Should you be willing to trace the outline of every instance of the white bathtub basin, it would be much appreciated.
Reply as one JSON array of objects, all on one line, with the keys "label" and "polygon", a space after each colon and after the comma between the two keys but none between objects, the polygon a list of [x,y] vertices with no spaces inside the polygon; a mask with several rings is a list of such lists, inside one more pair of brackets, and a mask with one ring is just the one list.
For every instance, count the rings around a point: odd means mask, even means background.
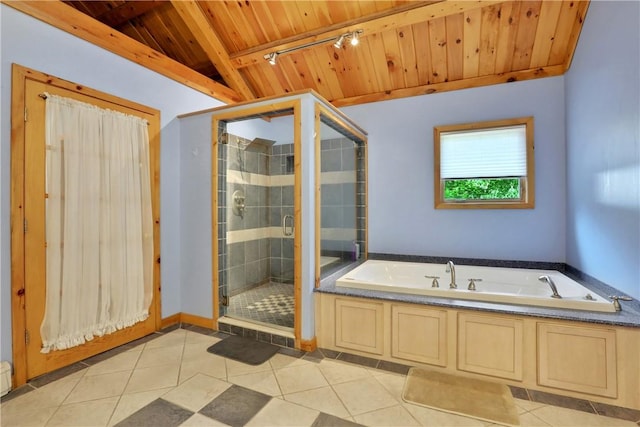
[{"label": "white bathtub basin", "polygon": [[[432,296],[437,297],[536,306],[604,312],[616,312],[612,302],[587,289],[577,282],[557,271],[510,268],[484,267],[461,265],[455,265],[457,289],[449,289],[450,273],[445,273],[445,264],[435,264],[369,260],[337,280],[336,286],[341,287]],[[552,291],[547,283],[537,280],[541,275],[547,275],[552,278],[562,299],[551,298]],[[475,282],[476,291],[467,290],[471,278],[482,280]],[[433,279],[424,276],[439,276],[439,288],[432,287]]]}]

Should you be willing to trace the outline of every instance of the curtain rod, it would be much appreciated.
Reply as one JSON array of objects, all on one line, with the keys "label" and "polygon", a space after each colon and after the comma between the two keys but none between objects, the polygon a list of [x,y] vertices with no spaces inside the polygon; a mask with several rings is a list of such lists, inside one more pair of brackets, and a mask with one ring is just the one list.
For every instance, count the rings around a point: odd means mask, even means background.
[{"label": "curtain rod", "polygon": [[[43,93],[38,94],[38,98],[39,97],[45,100],[48,98],[48,94],[45,92]],[[146,125],[150,125],[150,122],[147,120],[143,118],[142,119],[148,124]],[[140,116],[137,116],[133,115],[133,116],[138,117]],[[125,114],[129,114],[127,113],[122,113]],[[115,111],[117,111],[116,109]],[[129,115],[131,115],[130,113]]]}]

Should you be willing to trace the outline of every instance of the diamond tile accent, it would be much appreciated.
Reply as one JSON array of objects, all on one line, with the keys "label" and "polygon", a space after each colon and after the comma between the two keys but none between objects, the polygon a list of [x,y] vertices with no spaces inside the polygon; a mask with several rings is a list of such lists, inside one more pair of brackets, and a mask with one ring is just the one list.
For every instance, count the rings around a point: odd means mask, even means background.
[{"label": "diamond tile accent", "polygon": [[199,413],[231,426],[243,426],[271,400],[270,396],[239,386],[233,385],[199,411]]},{"label": "diamond tile accent", "polygon": [[324,413],[320,413],[314,422],[311,427],[357,427],[363,425],[328,414]]},{"label": "diamond tile accent", "polygon": [[177,427],[192,416],[193,412],[161,399],[157,399],[150,404],[144,407],[122,421],[115,425],[118,427],[154,427],[158,426],[169,427]]}]

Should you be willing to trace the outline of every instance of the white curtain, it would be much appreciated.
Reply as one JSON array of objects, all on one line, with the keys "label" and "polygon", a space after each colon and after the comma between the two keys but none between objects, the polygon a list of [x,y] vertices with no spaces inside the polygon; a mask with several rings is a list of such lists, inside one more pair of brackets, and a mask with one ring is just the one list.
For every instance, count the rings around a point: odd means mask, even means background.
[{"label": "white curtain", "polygon": [[41,330],[43,344],[42,353],[74,347],[99,336],[130,326],[147,318],[152,296],[153,240],[148,133],[146,120],[63,97],[46,94],[46,185],[48,196],[46,207],[46,307]]}]

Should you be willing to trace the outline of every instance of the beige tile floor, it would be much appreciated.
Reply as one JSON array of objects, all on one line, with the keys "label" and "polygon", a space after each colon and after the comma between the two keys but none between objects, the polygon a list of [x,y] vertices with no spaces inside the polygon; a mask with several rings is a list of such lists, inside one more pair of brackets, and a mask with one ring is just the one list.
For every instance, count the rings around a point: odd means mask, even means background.
[{"label": "beige tile floor", "polygon": [[[405,379],[404,375],[354,365],[331,359],[297,358],[278,353],[261,366],[251,366],[208,353],[206,349],[220,339],[183,329],[178,329],[32,391],[4,402],[0,406],[2,426],[112,426],[159,398],[196,413],[185,421],[181,426],[223,426],[223,424],[197,412],[234,384],[274,397],[246,424],[250,426],[310,426],[322,412],[368,426],[490,426],[494,424],[429,409],[403,402],[401,394]],[[516,399],[522,426],[621,426],[638,427],[637,423],[528,401]]]}]

